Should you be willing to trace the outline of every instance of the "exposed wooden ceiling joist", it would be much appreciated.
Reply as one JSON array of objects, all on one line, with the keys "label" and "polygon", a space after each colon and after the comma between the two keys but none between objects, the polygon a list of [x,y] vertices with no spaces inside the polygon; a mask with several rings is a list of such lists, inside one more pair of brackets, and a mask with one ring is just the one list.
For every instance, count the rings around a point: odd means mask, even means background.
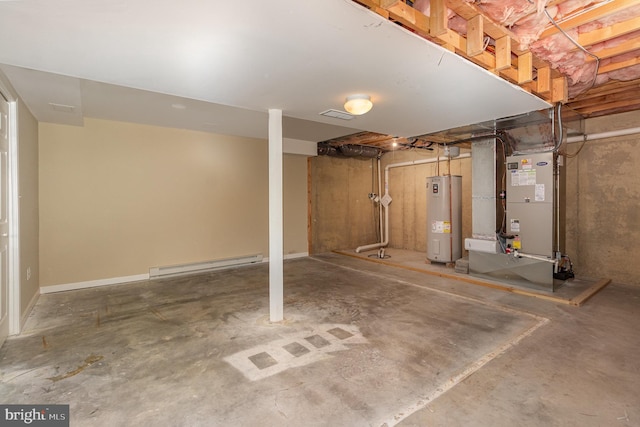
[{"label": "exposed wooden ceiling joist", "polygon": [[[561,102],[586,118],[640,109],[640,0],[597,0],[578,2],[571,0],[552,0],[540,3],[531,1],[524,8],[513,0],[485,0],[481,2],[462,0],[353,0],[415,33],[454,52],[551,103]],[[502,25],[495,14],[516,6],[526,9],[516,22]],[[374,140],[362,142],[389,149],[394,137],[376,135]],[[429,16],[420,10],[428,11]]]}]

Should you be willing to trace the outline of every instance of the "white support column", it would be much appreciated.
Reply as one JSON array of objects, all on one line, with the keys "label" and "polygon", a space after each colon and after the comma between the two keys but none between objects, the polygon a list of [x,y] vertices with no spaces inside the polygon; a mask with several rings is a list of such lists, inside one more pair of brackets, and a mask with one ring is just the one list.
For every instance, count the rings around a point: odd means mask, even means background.
[{"label": "white support column", "polygon": [[282,126],[282,110],[276,109],[269,109],[269,236],[269,286],[270,322],[279,322],[283,320],[283,193],[283,149]]}]

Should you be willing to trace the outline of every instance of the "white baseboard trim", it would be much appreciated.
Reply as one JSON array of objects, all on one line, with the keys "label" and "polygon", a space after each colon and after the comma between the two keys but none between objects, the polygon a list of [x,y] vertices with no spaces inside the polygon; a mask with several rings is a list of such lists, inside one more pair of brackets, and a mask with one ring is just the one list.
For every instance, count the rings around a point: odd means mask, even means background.
[{"label": "white baseboard trim", "polygon": [[[110,278],[56,285],[44,286],[40,287],[40,291],[37,295],[53,293],[97,287],[120,284],[148,280],[151,278],[149,273],[135,275]],[[284,255],[284,260],[307,257],[309,256],[308,252],[303,252]],[[268,257],[260,259],[262,263],[268,262]],[[37,297],[34,297],[33,306],[37,300]],[[183,275],[189,274],[191,272],[184,272]],[[173,274],[176,276],[182,274]],[[30,307],[32,306],[30,301]]]},{"label": "white baseboard trim", "polygon": [[[310,253],[306,252],[300,252],[302,253],[285,254],[283,258],[284,260],[300,258],[308,257]],[[269,262],[269,257],[266,257],[262,259],[263,264],[264,263]]]},{"label": "white baseboard trim", "polygon": [[296,253],[284,255],[284,259],[286,260],[291,259],[302,258],[310,256],[308,252],[303,252],[301,253]]},{"label": "white baseboard trim", "polygon": [[149,280],[149,273],[135,275],[111,278],[65,284],[46,286],[40,287],[40,294],[45,294],[76,290],[95,287],[104,286]]},{"label": "white baseboard trim", "polygon": [[21,314],[19,327],[20,331],[19,333],[21,332],[27,320],[38,300],[41,294],[40,290],[38,290],[31,299],[24,312]]}]

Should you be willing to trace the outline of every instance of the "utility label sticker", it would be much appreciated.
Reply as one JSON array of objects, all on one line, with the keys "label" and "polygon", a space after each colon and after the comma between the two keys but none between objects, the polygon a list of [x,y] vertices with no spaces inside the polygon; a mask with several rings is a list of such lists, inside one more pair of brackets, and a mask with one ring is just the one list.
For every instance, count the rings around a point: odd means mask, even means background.
[{"label": "utility label sticker", "polygon": [[537,201],[541,202],[545,200],[545,185],[543,184],[535,184],[535,201]]},{"label": "utility label sticker", "polygon": [[449,221],[432,221],[432,232],[437,233],[443,234],[447,234],[451,233],[451,222]]},{"label": "utility label sticker", "polygon": [[510,231],[513,232],[520,232],[520,228],[519,219],[511,219],[510,224]]},{"label": "utility label sticker", "polygon": [[527,170],[511,170],[511,186],[519,186],[536,185],[536,169],[529,169]]}]

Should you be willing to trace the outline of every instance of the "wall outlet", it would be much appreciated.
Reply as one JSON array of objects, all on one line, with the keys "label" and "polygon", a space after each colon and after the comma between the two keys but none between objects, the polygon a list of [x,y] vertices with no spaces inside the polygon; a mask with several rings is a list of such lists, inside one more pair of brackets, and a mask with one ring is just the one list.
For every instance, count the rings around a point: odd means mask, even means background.
[{"label": "wall outlet", "polygon": [[26,274],[26,279],[27,281],[30,280],[31,276],[31,267],[27,267]]}]

